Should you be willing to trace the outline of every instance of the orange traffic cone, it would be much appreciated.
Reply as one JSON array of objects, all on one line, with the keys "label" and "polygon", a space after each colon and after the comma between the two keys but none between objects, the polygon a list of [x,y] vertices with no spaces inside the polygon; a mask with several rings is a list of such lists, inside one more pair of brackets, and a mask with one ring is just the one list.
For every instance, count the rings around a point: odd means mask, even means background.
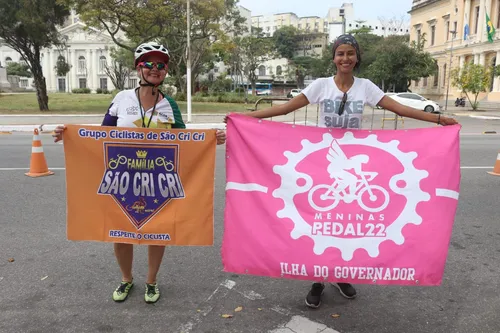
[{"label": "orange traffic cone", "polygon": [[494,168],[492,172],[488,172],[489,174],[497,176],[500,176],[500,152],[497,156],[497,159]]},{"label": "orange traffic cone", "polygon": [[38,129],[34,128],[34,134],[32,146],[32,151],[30,165],[30,169],[28,173],[24,174],[31,177],[38,177],[51,175],[55,174],[51,171],[49,171],[47,165],[42,145],[40,138]]}]

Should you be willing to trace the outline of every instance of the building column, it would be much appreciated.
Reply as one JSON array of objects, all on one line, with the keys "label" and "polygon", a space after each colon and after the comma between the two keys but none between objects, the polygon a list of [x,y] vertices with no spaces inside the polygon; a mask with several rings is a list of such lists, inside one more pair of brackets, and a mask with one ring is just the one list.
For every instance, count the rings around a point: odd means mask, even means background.
[{"label": "building column", "polygon": [[73,64],[72,71],[70,72],[72,84],[72,89],[78,89],[79,87],[78,74],[77,76],[78,70],[78,65],[77,54],[76,49],[73,49],[72,52],[71,56],[72,60],[71,60]]},{"label": "building column", "polygon": [[485,66],[485,53],[483,52],[484,53],[480,53],[479,56],[479,64],[483,66]]},{"label": "building column", "polygon": [[93,85],[92,76],[92,74],[94,70],[92,66],[92,63],[90,49],[88,49],[86,50],[85,59],[86,77],[87,81],[87,88],[93,90],[95,89]]},{"label": "building column", "polygon": [[92,79],[94,88],[96,89],[100,88],[98,77],[99,72],[98,61],[98,54],[97,50],[91,50],[91,56],[94,70],[93,73]]},{"label": "building column", "polygon": [[476,36],[476,40],[480,42],[483,42],[485,38],[485,23],[486,25],[485,18],[485,9],[486,1],[484,0],[480,0],[479,20],[478,23],[478,32]]},{"label": "building column", "polygon": [[57,62],[56,64],[56,59],[54,59],[55,54],[55,50],[49,48],[47,54],[48,58],[48,62],[49,66],[47,73],[50,90],[55,91],[57,91],[57,77],[55,69]]},{"label": "building column", "polygon": [[[495,92],[499,92],[500,90],[500,77],[494,77],[493,90]],[[500,51],[497,51],[496,56],[495,66],[496,66],[500,65]]]},{"label": "building column", "polygon": [[463,55],[459,57],[459,67],[460,69],[464,67],[465,61],[465,55]]},{"label": "building column", "polygon": [[47,91],[50,91],[50,79],[49,72],[50,74],[49,55],[49,49],[47,48],[41,53],[42,59],[42,71],[43,75],[45,78],[46,87]]},{"label": "building column", "polygon": [[68,92],[71,93],[72,89],[76,88],[75,87],[73,81],[73,72],[75,69],[75,64],[73,63],[72,56],[74,50],[68,48],[67,59],[67,63],[71,66],[70,69],[70,70],[67,75],[67,82]]}]

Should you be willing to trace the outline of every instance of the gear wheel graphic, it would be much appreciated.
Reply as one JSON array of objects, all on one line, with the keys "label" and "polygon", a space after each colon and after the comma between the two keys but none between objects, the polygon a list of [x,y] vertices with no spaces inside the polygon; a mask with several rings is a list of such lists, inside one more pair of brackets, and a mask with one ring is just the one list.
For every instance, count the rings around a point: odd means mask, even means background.
[{"label": "gear wheel graphic", "polygon": [[[283,200],[285,207],[277,212],[277,217],[283,219],[288,218],[295,224],[291,234],[292,239],[297,239],[303,236],[310,237],[314,242],[314,253],[319,256],[327,249],[331,247],[340,249],[343,260],[350,261],[353,257],[354,252],[358,249],[365,249],[372,258],[379,256],[379,244],[390,240],[399,245],[404,244],[403,227],[407,224],[413,224],[418,225],[422,223],[422,219],[416,212],[416,206],[421,202],[429,201],[431,196],[420,188],[420,181],[428,176],[428,172],[424,170],[419,170],[414,167],[413,162],[418,155],[414,152],[405,153],[398,149],[399,141],[395,140],[386,143],[378,141],[377,135],[372,134],[363,139],[355,138],[352,132],[346,132],[341,139],[336,139],[339,145],[362,145],[380,149],[394,156],[404,166],[404,171],[391,177],[389,184],[390,189],[395,193],[402,195],[406,198],[407,202],[404,209],[392,224],[386,227],[386,237],[346,238],[318,234],[312,235],[312,226],[306,222],[297,209],[293,201],[295,195],[307,192],[312,188],[313,180],[311,176],[296,170],[297,165],[310,154],[329,147],[334,138],[331,134],[325,133],[321,142],[313,143],[308,140],[302,140],[302,149],[297,152],[284,151],[284,155],[289,161],[283,165],[276,165],[272,170],[281,177],[281,186],[272,192],[274,197]],[[405,186],[397,187],[398,181],[405,181]],[[411,195],[405,189],[412,188]]]}]

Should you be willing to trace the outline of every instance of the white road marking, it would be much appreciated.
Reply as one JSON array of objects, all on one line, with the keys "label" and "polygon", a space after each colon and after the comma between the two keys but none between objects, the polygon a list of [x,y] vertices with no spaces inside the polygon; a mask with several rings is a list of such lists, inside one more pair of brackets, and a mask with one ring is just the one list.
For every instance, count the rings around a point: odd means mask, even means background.
[{"label": "white road marking", "polygon": [[325,325],[312,321],[305,317],[301,316],[293,316],[291,320],[287,323],[275,329],[267,332],[270,333],[330,333],[341,333]]},{"label": "white road marking", "polygon": [[267,187],[258,184],[252,183],[244,183],[228,182],[226,186],[226,190],[250,191],[253,191],[267,193],[268,189]]},{"label": "white road marking", "polygon": [[201,305],[196,314],[192,317],[190,321],[185,324],[181,325],[176,332],[187,333],[191,332],[195,325],[201,323],[202,319],[208,315],[213,309],[213,307],[207,303],[216,295],[221,299],[225,298],[231,289],[233,289],[237,282],[230,280],[225,280],[217,287],[205,301],[203,305]]},{"label": "white road marking", "polygon": [[250,300],[261,300],[265,299],[265,297],[253,291],[248,291],[241,292],[237,290],[234,290],[246,298]]},{"label": "white road marking", "polygon": [[456,191],[446,189],[438,188],[436,190],[436,196],[446,197],[449,198],[458,200],[459,196],[459,193]]},{"label": "white road marking", "polygon": [[271,308],[271,310],[280,314],[287,316],[289,316],[291,312],[289,309],[283,308],[279,306],[275,306]]}]

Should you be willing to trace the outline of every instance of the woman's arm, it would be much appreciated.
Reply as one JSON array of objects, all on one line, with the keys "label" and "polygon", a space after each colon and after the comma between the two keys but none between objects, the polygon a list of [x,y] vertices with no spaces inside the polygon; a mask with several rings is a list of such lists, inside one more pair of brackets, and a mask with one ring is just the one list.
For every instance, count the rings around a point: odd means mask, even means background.
[{"label": "woman's arm", "polygon": [[257,118],[268,118],[287,114],[297,110],[309,104],[308,100],[303,93],[298,95],[289,101],[283,104],[271,107],[257,111],[255,111],[245,114],[246,115]]},{"label": "woman's arm", "polygon": [[459,124],[456,120],[452,118],[446,117],[440,114],[434,114],[430,113],[403,105],[388,96],[384,96],[380,101],[378,105],[385,109],[393,112],[400,116],[434,123],[442,125],[450,125]]}]

